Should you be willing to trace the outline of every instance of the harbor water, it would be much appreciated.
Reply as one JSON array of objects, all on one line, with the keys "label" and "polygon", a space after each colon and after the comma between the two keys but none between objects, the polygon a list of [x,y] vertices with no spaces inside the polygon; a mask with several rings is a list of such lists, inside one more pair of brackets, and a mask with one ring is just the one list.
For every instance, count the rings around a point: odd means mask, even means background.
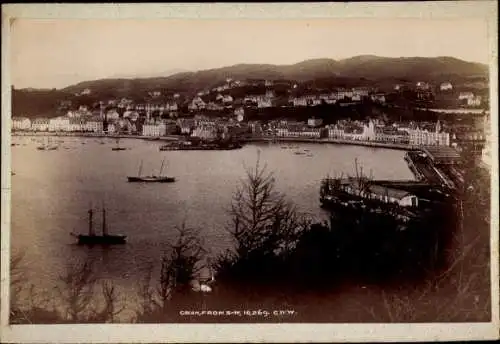
[{"label": "harbor water", "polygon": [[[129,149],[114,152],[115,140],[69,137],[52,139],[60,148],[50,151],[36,150],[41,138],[13,137],[11,191],[11,251],[24,253],[22,268],[30,282],[46,290],[52,290],[58,278],[70,263],[89,258],[98,262],[97,275],[112,280],[122,289],[131,292],[150,264],[157,264],[165,244],[177,234],[176,227],[184,224],[188,227],[199,229],[207,248],[214,255],[233,245],[226,229],[229,220],[228,211],[233,193],[245,175],[245,166],[254,167],[258,156],[262,165],[267,165],[267,170],[274,173],[277,188],[302,211],[319,220],[326,219],[326,214],[320,209],[319,192],[321,179],[328,175],[355,174],[355,157],[366,175],[371,172],[376,179],[414,179],[403,158],[404,151],[331,144],[318,144],[254,143],[245,145],[242,149],[223,151],[160,151],[161,142],[136,139],[121,139],[120,145]],[[105,248],[77,246],[70,232],[86,233],[88,227],[87,212],[91,205],[95,211],[94,224],[99,232],[101,223],[100,208],[106,207],[109,233],[128,235],[128,244]],[[164,174],[177,178],[175,183],[155,184],[127,183],[127,176],[137,175],[141,162],[143,175],[158,175],[163,158],[165,162]],[[305,154],[295,154],[298,150]]]}]

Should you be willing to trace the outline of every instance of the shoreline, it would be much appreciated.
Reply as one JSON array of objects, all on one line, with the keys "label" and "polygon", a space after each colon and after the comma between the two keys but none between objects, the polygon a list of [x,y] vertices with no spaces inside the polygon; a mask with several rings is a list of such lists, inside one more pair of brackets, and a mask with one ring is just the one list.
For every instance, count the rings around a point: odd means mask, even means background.
[{"label": "shoreline", "polygon": [[[369,141],[356,141],[339,139],[325,138],[306,138],[284,137],[255,137],[253,138],[244,138],[239,141],[243,143],[264,142],[287,143],[285,142],[306,143],[331,144],[352,145],[369,147],[374,148],[378,148],[400,150],[411,151],[420,149],[421,147],[407,144],[389,143]],[[179,135],[171,135],[159,137],[147,137],[140,135],[121,135],[90,133],[73,133],[39,132],[12,132],[11,136],[16,137],[29,136],[38,137],[36,136],[47,137],[73,137],[96,138],[123,139],[139,139],[149,141],[176,141],[186,136]]]}]

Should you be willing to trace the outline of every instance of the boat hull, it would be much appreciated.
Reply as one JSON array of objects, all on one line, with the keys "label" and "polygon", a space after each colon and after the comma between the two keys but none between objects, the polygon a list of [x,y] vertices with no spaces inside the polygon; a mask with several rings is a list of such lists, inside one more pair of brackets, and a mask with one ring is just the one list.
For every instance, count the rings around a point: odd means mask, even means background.
[{"label": "boat hull", "polygon": [[79,245],[107,245],[126,244],[126,235],[76,235]]},{"label": "boat hull", "polygon": [[128,182],[152,183],[170,183],[175,182],[175,178],[173,177],[139,177],[129,176],[128,178],[127,176]]}]

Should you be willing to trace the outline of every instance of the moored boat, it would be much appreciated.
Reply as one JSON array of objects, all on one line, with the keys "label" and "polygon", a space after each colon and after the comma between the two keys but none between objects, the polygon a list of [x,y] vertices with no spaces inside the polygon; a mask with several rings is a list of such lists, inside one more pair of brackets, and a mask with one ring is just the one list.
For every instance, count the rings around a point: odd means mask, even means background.
[{"label": "moored boat", "polygon": [[102,235],[97,235],[93,227],[93,212],[92,208],[88,210],[89,218],[88,217],[89,225],[89,230],[88,234],[81,234],[69,233],[78,239],[78,245],[103,245],[126,244],[126,235],[113,235],[108,233],[107,225],[106,220],[106,212],[103,206],[102,213]]},{"label": "moored boat", "polygon": [[165,160],[163,158],[162,162],[159,175],[157,176],[153,175],[149,176],[141,176],[143,162],[141,160],[141,162],[137,176],[128,176],[127,178],[128,182],[133,182],[154,183],[152,182],[159,183],[169,183],[174,182],[176,181],[175,177],[163,176],[162,174]]}]

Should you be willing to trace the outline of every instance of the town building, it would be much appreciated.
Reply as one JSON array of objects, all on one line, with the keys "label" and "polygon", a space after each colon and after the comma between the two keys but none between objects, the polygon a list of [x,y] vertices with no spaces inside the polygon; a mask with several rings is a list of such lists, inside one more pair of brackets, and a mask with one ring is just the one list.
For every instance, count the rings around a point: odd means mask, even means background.
[{"label": "town building", "polygon": [[318,127],[322,125],[323,124],[323,120],[320,118],[316,118],[312,117],[314,118],[309,118],[307,124],[308,122],[308,126],[313,127]]},{"label": "town building", "polygon": [[201,97],[195,97],[188,105],[188,109],[191,111],[201,110],[206,108],[206,104],[202,99]]},{"label": "town building", "polygon": [[434,131],[426,129],[420,129],[418,126],[416,129],[412,129],[408,131],[409,135],[409,143],[412,145],[422,145],[426,146],[429,145],[450,146],[450,134],[447,132],[441,131],[441,126],[438,120]]},{"label": "town building", "polygon": [[465,100],[469,99],[474,98],[474,96],[473,92],[469,92],[471,91],[467,92],[460,92],[458,98],[458,100]]},{"label": "town building", "polygon": [[428,90],[430,87],[430,85],[426,82],[420,81],[416,83],[416,85],[417,89],[424,90]]},{"label": "town building", "polygon": [[160,122],[154,123],[156,122],[151,122],[149,123],[144,123],[142,127],[142,134],[143,136],[154,137],[160,137],[165,136],[167,132],[167,128],[165,123],[164,122]]},{"label": "town building", "polygon": [[268,108],[273,106],[272,101],[270,98],[263,96],[265,97],[258,97],[257,100],[257,107],[260,108]]},{"label": "town building", "polygon": [[49,119],[45,118],[37,118],[33,120],[32,123],[31,127],[32,131],[48,131],[49,125]]},{"label": "town building", "polygon": [[467,100],[467,105],[470,106],[480,106],[481,104],[481,100],[482,100],[481,96],[473,96],[475,97],[469,98]]},{"label": "town building", "polygon": [[69,131],[70,124],[70,120],[68,117],[64,116],[58,116],[60,117],[50,118],[49,122],[49,126],[48,130],[52,132],[65,131]]},{"label": "town building", "polygon": [[440,84],[440,90],[443,91],[448,91],[453,89],[453,87],[451,83],[449,82],[444,82]]},{"label": "town building", "polygon": [[192,133],[191,134],[192,137],[196,137],[205,140],[213,140],[217,138],[218,136],[218,131],[216,126],[214,125],[202,125],[193,129]]},{"label": "town building", "polygon": [[78,118],[70,118],[69,121],[69,127],[68,131],[75,132],[81,132],[85,131],[86,119],[76,117]]},{"label": "town building", "polygon": [[98,117],[90,117],[85,124],[85,131],[97,133],[102,133],[104,129],[102,119]]},{"label": "town building", "polygon": [[12,130],[30,130],[31,128],[31,121],[29,118],[25,117],[13,117],[11,120],[11,126]]}]

